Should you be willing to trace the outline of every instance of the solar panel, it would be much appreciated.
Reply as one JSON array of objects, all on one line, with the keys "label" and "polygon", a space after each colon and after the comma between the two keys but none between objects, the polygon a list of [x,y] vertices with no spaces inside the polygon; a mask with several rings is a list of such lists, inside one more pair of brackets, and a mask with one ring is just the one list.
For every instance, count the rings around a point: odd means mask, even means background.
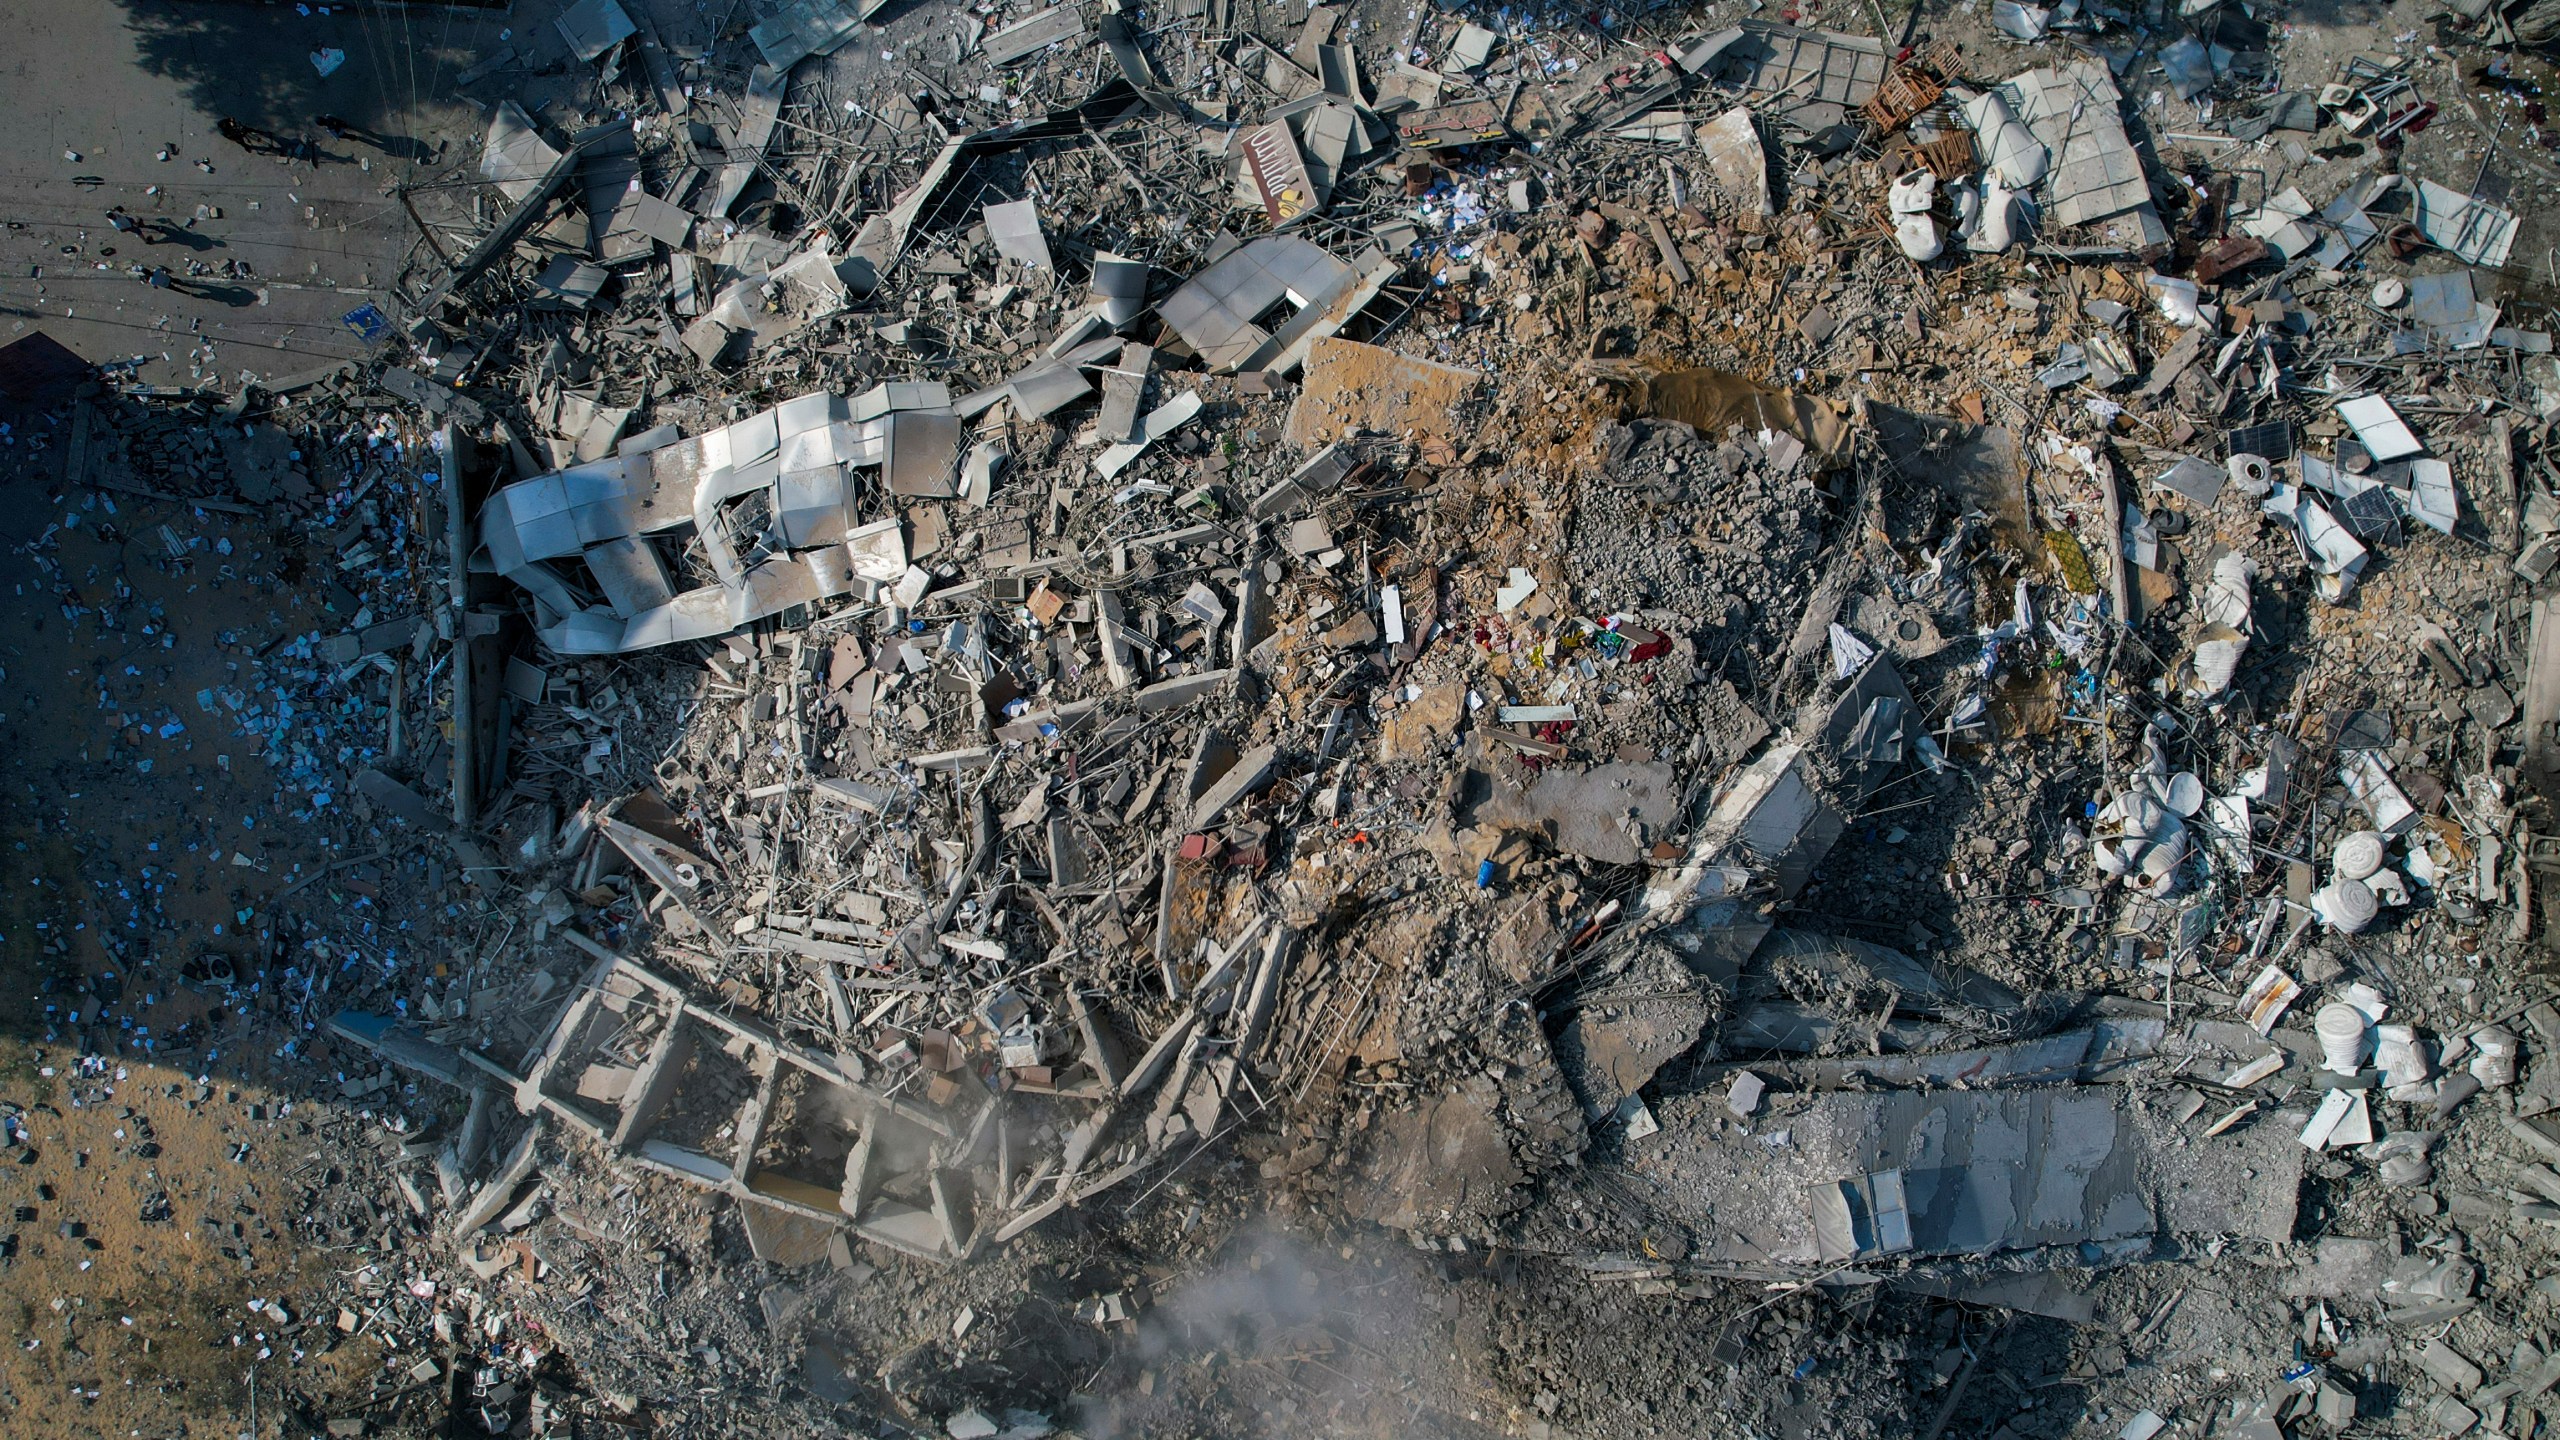
[{"label": "solar panel", "polygon": [[2281,462],[2294,454],[2290,421],[2277,421],[2234,429],[2227,434],[2227,455],[2257,455],[2271,462]]},{"label": "solar panel", "polygon": [[2400,532],[2401,510],[2388,489],[2376,486],[2344,498],[2337,509],[2342,524],[2359,540],[2382,538],[2397,540]]}]

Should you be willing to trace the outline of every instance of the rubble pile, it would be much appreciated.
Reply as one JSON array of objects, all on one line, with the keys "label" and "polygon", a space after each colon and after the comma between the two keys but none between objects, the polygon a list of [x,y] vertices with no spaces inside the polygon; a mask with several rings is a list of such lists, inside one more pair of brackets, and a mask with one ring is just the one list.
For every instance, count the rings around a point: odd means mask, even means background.
[{"label": "rubble pile", "polygon": [[[306,1189],[303,1236],[359,1253],[291,1306],[316,1348],[379,1344],[367,1424],[494,1434],[864,1424],[895,1434],[1274,1433],[2209,1435],[2547,1433],[2559,1379],[2560,1025],[2547,975],[2560,661],[2551,291],[2534,258],[2551,179],[2518,16],[2458,5],[2443,65],[2230,6],[1996,6],[1872,35],[1710,12],[1567,18],[1342,8],[736,6],[732,24],[582,0],[462,73],[490,126],[458,174],[402,191],[423,240],[388,308],[350,315],[372,358],[220,397],[92,388],[72,407],[61,493],[143,562],[294,598],[192,704],[107,698],[118,728],[202,725],[252,738],[313,856],[237,911],[254,943],[192,941],[120,898],[106,961],[225,1007],[171,1030],[58,1002],[46,1043],[207,1066],[241,1029],[309,1076],[374,1204]],[[138,617],[36,547],[72,631],[129,637]],[[1307,1308],[1388,1232],[1392,1304]],[[1445,1367],[1394,1308],[1480,1311]]]}]

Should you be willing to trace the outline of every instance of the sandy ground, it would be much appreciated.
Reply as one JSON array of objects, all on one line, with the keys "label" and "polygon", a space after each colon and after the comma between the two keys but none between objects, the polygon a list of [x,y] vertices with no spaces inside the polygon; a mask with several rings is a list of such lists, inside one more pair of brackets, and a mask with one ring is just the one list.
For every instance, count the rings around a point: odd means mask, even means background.
[{"label": "sandy ground", "polygon": [[[0,1324],[13,1341],[0,1354],[0,1431],[27,1437],[246,1435],[250,1393],[263,1382],[262,1438],[293,1413],[278,1403],[277,1378],[290,1372],[297,1389],[364,1387],[377,1348],[364,1336],[340,1343],[332,1314],[305,1317],[298,1296],[330,1258],[275,1241],[287,1198],[325,1163],[295,1143],[299,1128],[269,1091],[136,1062],[80,1075],[67,1047],[0,1041],[0,1095],[29,1107],[37,1163],[9,1166],[0,1188],[20,1250],[0,1287]],[[285,1305],[283,1322],[267,1302]]]},{"label": "sandy ground", "polygon": [[[247,1302],[280,1298],[300,1322],[298,1295],[313,1275],[363,1260],[304,1248],[288,1231],[306,1187],[329,1175],[308,1103],[293,1110],[264,1079],[271,1056],[226,1048],[215,996],[182,981],[180,967],[210,951],[248,959],[263,947],[264,906],[302,851],[268,821],[273,786],[255,745],[196,711],[198,690],[240,681],[249,651],[277,633],[315,623],[293,596],[272,593],[282,557],[263,526],[238,518],[61,489],[62,428],[20,409],[0,456],[0,534],[23,578],[0,592],[0,669],[12,680],[0,740],[9,755],[0,818],[0,1102],[28,1127],[33,1162],[0,1166],[0,1234],[16,1237],[16,1258],[0,1262],[0,1431],[13,1437],[244,1434],[253,1371],[265,1370],[261,1433],[279,1416],[278,1378],[308,1392],[363,1386],[372,1368],[370,1339],[340,1342],[330,1314],[282,1327]],[[233,547],[178,568],[159,562],[161,525]],[[67,616],[38,556],[56,562],[85,613]],[[81,1073],[81,1054],[115,1056],[103,1071]]]}]

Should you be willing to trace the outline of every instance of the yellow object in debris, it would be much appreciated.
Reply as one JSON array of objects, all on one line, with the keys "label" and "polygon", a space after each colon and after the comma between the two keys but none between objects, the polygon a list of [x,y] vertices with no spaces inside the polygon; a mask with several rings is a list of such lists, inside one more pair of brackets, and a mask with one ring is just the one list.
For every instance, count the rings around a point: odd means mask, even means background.
[{"label": "yellow object in debris", "polygon": [[2097,592],[2097,585],[2088,556],[2079,541],[2068,532],[2056,530],[2045,533],[2045,542],[2062,572],[2067,588],[2076,594],[2093,595]]}]

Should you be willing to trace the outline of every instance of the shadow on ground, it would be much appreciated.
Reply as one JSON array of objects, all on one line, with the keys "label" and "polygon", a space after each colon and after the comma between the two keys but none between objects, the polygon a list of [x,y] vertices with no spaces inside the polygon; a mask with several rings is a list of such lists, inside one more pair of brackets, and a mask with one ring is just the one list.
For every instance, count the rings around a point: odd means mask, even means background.
[{"label": "shadow on ground", "polygon": [[[332,147],[349,163],[367,146],[395,159],[423,160],[424,111],[430,102],[450,90],[455,72],[471,63],[475,47],[493,44],[508,20],[506,9],[466,0],[437,4],[372,3],[331,7],[327,16],[300,13],[294,6],[239,0],[119,0],[143,71],[179,84],[190,102],[210,117],[227,117],[289,139],[321,139],[316,117],[327,115],[353,122],[359,134]],[[329,50],[345,57],[325,76],[313,57]]]}]

